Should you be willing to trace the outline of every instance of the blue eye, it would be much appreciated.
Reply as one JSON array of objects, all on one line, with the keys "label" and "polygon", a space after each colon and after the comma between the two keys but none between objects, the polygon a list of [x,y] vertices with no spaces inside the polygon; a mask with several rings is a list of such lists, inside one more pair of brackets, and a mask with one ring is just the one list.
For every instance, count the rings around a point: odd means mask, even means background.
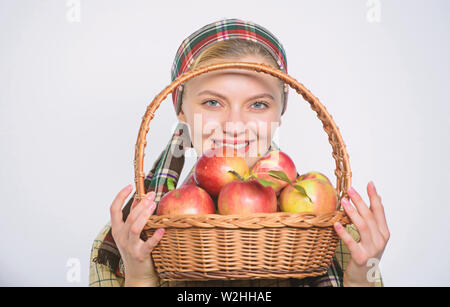
[{"label": "blue eye", "polygon": [[208,106],[215,107],[220,106],[219,102],[218,102],[215,100],[210,100],[203,102],[202,105],[206,105]]},{"label": "blue eye", "polygon": [[259,109],[263,109],[268,107],[269,106],[265,103],[261,102],[256,102],[251,105],[253,106],[257,106],[254,108]]}]

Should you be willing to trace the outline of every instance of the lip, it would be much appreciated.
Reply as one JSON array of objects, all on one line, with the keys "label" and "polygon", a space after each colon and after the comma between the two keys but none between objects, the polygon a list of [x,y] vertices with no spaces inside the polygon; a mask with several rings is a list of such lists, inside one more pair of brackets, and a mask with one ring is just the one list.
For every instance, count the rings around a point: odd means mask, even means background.
[{"label": "lip", "polygon": [[[235,149],[239,152],[246,152],[249,150],[250,146],[255,140],[237,141],[224,140],[222,144],[228,144],[237,145],[244,144],[248,143],[248,145],[244,147],[239,148]],[[217,145],[217,140],[213,139],[212,138],[213,148],[218,148]]]},{"label": "lip", "polygon": [[216,143],[216,142],[220,142],[226,144],[231,144],[235,145],[249,143],[250,141],[250,143],[254,141],[255,140],[219,140],[213,139],[212,141]]}]

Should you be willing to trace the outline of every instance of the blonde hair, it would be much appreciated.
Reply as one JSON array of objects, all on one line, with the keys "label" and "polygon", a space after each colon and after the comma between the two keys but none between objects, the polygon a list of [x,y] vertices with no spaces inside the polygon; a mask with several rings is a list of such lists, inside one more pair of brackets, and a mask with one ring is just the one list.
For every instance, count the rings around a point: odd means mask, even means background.
[{"label": "blonde hair", "polygon": [[221,60],[230,59],[237,59],[244,56],[249,55],[258,55],[269,60],[274,67],[278,68],[277,62],[269,52],[263,47],[257,43],[248,40],[238,39],[230,39],[215,43],[210,46],[203,51],[195,60],[192,64],[189,70],[193,70],[201,66],[205,62],[218,59],[223,59]]},{"label": "blonde hair", "polygon": [[[259,44],[250,40],[238,39],[229,39],[227,40],[220,41],[213,44],[201,52],[190,66],[188,71],[191,71],[202,66],[206,62],[212,61],[219,63],[222,59],[224,63],[227,60],[237,60],[242,57],[249,55],[258,55],[267,60],[276,68],[280,68],[272,55],[263,47]],[[279,79],[281,90],[281,101],[283,102],[285,97],[284,82]],[[185,86],[182,95],[183,96],[186,90]]]}]

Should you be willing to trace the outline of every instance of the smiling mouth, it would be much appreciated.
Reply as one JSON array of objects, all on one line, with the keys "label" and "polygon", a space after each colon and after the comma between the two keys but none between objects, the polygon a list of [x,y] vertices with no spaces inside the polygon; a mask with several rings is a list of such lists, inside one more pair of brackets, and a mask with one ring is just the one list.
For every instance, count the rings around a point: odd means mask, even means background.
[{"label": "smiling mouth", "polygon": [[234,144],[225,142],[225,143],[220,141],[214,140],[212,140],[214,145],[214,147],[227,147],[239,150],[239,149],[248,148],[249,144],[255,141],[249,141],[238,144]]}]

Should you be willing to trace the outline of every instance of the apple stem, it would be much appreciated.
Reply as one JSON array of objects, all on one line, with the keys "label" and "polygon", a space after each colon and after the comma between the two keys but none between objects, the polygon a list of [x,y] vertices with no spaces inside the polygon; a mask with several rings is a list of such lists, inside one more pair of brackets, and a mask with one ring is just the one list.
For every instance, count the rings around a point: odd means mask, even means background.
[{"label": "apple stem", "polygon": [[245,181],[245,180],[240,174],[233,170],[229,170],[228,172],[232,173],[234,175],[241,181]]},{"label": "apple stem", "polygon": [[249,181],[251,179],[259,179],[252,173],[250,173],[249,176],[248,175],[245,179],[245,181]]}]

